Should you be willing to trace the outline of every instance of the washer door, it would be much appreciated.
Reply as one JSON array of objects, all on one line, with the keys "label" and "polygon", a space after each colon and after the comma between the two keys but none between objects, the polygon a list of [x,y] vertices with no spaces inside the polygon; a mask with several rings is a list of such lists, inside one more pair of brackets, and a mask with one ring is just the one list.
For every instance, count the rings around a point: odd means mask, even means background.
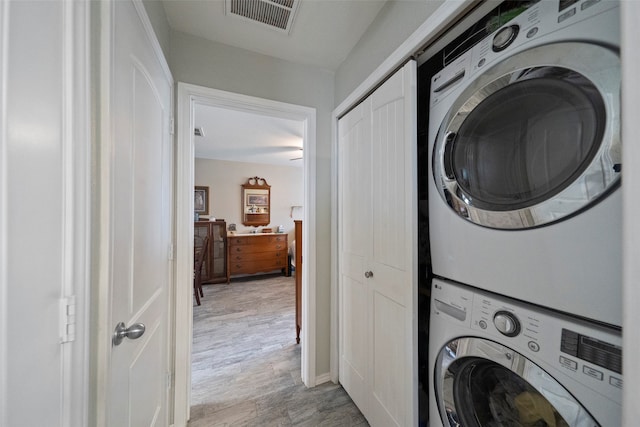
[{"label": "washer door", "polygon": [[616,53],[604,47],[582,43],[557,43],[523,51],[488,69],[462,93],[449,111],[440,127],[433,151],[433,170],[436,186],[444,201],[462,217],[479,225],[500,229],[524,229],[549,224],[576,214],[607,194],[619,181],[621,169],[620,122],[620,60]]},{"label": "washer door", "polygon": [[502,345],[485,339],[465,337],[454,340],[445,345],[438,356],[435,369],[436,398],[443,423],[446,427],[523,426],[591,427],[599,425],[579,402],[561,385],[547,373],[524,356]]}]

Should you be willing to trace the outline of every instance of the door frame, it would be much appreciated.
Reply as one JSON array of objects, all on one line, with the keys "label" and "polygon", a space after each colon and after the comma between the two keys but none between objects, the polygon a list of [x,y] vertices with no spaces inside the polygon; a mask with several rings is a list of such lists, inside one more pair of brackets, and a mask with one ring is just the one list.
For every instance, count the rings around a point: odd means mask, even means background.
[{"label": "door frame", "polygon": [[[302,279],[302,359],[301,374],[303,383],[309,388],[316,385],[316,273],[313,252],[316,242],[316,182],[315,178],[316,154],[316,109],[312,108],[234,93],[186,83],[178,82],[177,107],[177,141],[175,157],[176,246],[176,275],[175,282],[178,286],[175,295],[175,390],[174,425],[185,425],[190,416],[191,388],[191,365],[193,322],[192,282],[193,278],[193,195],[195,166],[194,131],[194,114],[196,105],[204,105],[300,121],[304,123],[304,184],[303,257],[306,261]],[[296,330],[293,323],[292,331]]]}]

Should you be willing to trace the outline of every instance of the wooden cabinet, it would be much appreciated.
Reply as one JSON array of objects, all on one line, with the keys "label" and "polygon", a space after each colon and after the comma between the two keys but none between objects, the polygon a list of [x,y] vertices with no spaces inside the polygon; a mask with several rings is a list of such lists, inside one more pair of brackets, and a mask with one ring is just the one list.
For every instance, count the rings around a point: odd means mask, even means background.
[{"label": "wooden cabinet", "polygon": [[205,236],[209,237],[209,246],[203,266],[202,275],[202,283],[222,283],[228,281],[227,256],[227,245],[226,222],[222,220],[216,221],[199,221],[194,223],[194,252],[196,253],[202,249],[202,244]]},{"label": "wooden cabinet", "polygon": [[283,273],[288,275],[288,236],[285,234],[278,234],[271,233],[267,234],[254,234],[229,236],[229,265],[228,267],[230,275],[245,274],[264,273],[280,269]]}]

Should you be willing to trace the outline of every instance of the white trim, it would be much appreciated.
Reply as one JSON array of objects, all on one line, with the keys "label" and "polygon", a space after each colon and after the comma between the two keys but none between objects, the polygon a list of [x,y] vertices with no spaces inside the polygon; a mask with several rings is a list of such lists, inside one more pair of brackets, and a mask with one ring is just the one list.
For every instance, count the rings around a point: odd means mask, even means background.
[{"label": "white trim", "polygon": [[316,376],[315,380],[315,384],[318,385],[320,385],[324,383],[332,381],[330,372],[329,372]]},{"label": "white trim", "polygon": [[173,77],[159,42],[142,1],[143,0],[131,0],[135,8],[150,43],[152,45],[154,54],[159,61],[165,75],[169,81],[173,82]]},{"label": "white trim", "polygon": [[640,337],[635,328],[640,320],[638,309],[640,302],[640,288],[637,283],[640,272],[640,225],[637,218],[640,202],[638,198],[638,189],[640,185],[640,146],[637,142],[637,136],[640,132],[640,125],[637,119],[640,115],[640,106],[637,101],[640,94],[640,84],[637,78],[640,72],[640,59],[637,53],[637,40],[640,40],[640,28],[637,24],[637,18],[640,14],[640,1],[621,1],[621,12],[622,104],[623,176],[622,192],[623,202],[623,296],[623,347],[624,351],[623,366],[624,378],[623,401],[623,426],[634,426],[640,418],[640,407],[637,403],[640,392],[640,366],[636,363],[640,352]]},{"label": "white trim", "polygon": [[331,227],[331,265],[330,278],[331,282],[330,311],[330,375],[331,381],[337,384],[339,380],[339,300],[338,296],[339,290],[339,259],[338,255],[339,251],[339,223],[338,218],[339,214],[338,197],[338,176],[339,172],[338,161],[338,143],[339,137],[338,120],[336,115],[332,113],[331,124]]},{"label": "white trim", "polygon": [[[105,0],[99,4],[99,57],[98,98],[92,105],[99,110],[97,137],[97,171],[94,176],[99,195],[94,201],[99,207],[93,217],[95,236],[91,249],[95,254],[91,258],[96,265],[94,277],[97,282],[95,294],[91,299],[91,309],[95,325],[92,331],[95,341],[91,349],[95,368],[92,379],[95,384],[91,398],[93,402],[93,412],[89,415],[97,427],[107,427],[109,400],[109,371],[111,364],[111,336],[113,324],[110,318],[112,298],[111,279],[111,225],[111,155],[113,147],[111,133],[111,74],[113,39],[112,27],[115,23],[115,8],[113,2]],[[173,78],[161,48],[141,0],[130,0],[153,49],[153,53],[159,62],[167,80],[171,85],[170,92],[173,93]],[[171,305],[171,290],[175,288],[175,282],[170,282],[168,292]],[[170,326],[167,334],[172,333]],[[172,408],[167,408],[168,414]]]},{"label": "white trim", "polygon": [[[379,66],[348,96],[333,110],[331,119],[332,127],[332,176],[335,181],[338,169],[337,148],[338,139],[337,120],[343,115],[358,104],[371,90],[384,81],[393,71],[397,69],[419,49],[437,38],[442,30],[449,26],[452,21],[466,11],[473,2],[472,0],[446,0],[430,17]],[[332,380],[337,381],[339,377],[339,339],[337,331],[338,319],[338,271],[339,267],[337,255],[338,251],[338,237],[337,233],[338,225],[333,223],[337,221],[338,201],[337,185],[332,181],[332,190],[331,201],[333,210],[331,251],[332,253],[331,282],[331,312],[330,363],[330,371]]]},{"label": "white trim", "polygon": [[62,178],[63,236],[61,295],[65,297],[75,296],[75,341],[62,345],[63,411],[62,425],[87,425],[89,404],[88,393],[89,369],[89,331],[87,327],[90,287],[90,209],[91,146],[90,89],[89,85],[90,73],[89,1],[64,3],[63,20],[64,37],[63,56],[62,161]]},{"label": "white trim", "polygon": [[[316,187],[315,174],[316,152],[316,109],[253,97],[195,85],[178,82],[178,110],[176,164],[176,283],[179,290],[191,289],[193,257],[193,217],[194,153],[193,128],[194,124],[194,105],[199,104],[269,115],[304,122],[304,143],[305,147],[304,164],[305,178],[303,235],[303,257],[305,261],[303,272],[302,339],[302,380],[306,386],[313,387],[317,381],[315,374],[316,360],[316,272],[315,268],[316,222]],[[176,292],[175,403],[175,426],[184,426],[190,416],[192,312],[192,292]]]},{"label": "white trim", "polygon": [[110,196],[111,192],[111,152],[113,147],[111,135],[111,104],[110,100],[112,51],[113,41],[112,26],[114,19],[114,7],[110,1],[101,1],[99,15],[100,36],[99,57],[98,98],[93,104],[99,112],[99,128],[97,132],[98,169],[94,176],[98,190],[97,211],[93,217],[97,239],[93,241],[92,249],[96,254],[93,258],[97,265],[95,277],[97,281],[95,296],[92,297],[92,310],[96,325],[94,332],[96,339],[93,347],[95,368],[94,376],[95,386],[92,398],[94,406],[93,420],[96,427],[107,427],[107,420],[109,377],[108,373],[111,362],[111,330],[110,313],[111,309],[110,268],[111,256],[110,252],[111,220]]},{"label": "white trim", "polygon": [[8,411],[6,399],[8,395],[7,388],[7,361],[8,357],[7,332],[7,315],[8,275],[7,271],[8,261],[7,235],[8,207],[8,198],[7,147],[8,143],[6,126],[7,120],[7,100],[8,48],[9,26],[9,10],[10,2],[4,1],[0,3],[0,425],[7,425]]}]

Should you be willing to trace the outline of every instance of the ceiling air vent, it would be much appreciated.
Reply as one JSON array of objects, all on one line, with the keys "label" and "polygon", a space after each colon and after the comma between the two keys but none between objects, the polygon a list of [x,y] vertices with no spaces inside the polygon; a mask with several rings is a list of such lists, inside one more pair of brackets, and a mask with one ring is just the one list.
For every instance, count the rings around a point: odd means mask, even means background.
[{"label": "ceiling air vent", "polygon": [[238,16],[246,19],[266,25],[270,28],[283,32],[290,33],[298,5],[300,0],[225,0],[225,10],[227,14]]}]

